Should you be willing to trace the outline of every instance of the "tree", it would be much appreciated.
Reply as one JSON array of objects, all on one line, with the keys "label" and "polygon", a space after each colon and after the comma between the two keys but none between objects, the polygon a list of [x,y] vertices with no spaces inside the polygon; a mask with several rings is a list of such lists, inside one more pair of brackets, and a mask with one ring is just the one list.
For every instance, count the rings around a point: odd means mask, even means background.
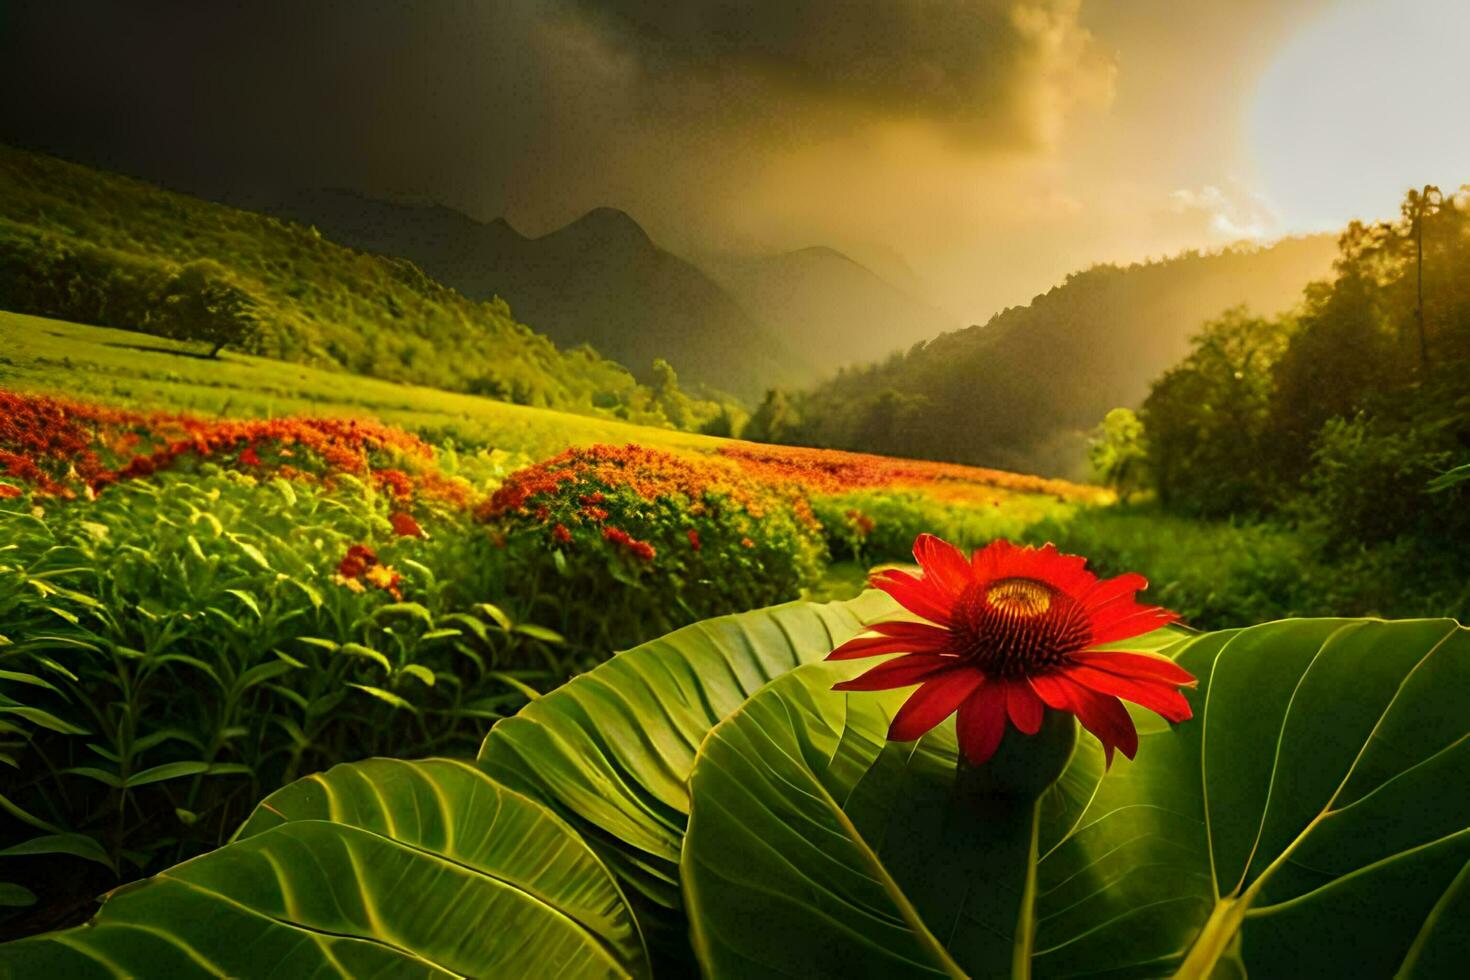
[{"label": "tree", "polygon": [[223,266],[213,260],[201,259],[185,264],[165,285],[158,320],[164,334],[176,339],[198,341],[210,345],[209,357],[216,358],[226,346],[246,348],[259,329],[259,303]]},{"label": "tree", "polygon": [[1147,482],[1148,451],[1144,425],[1133,410],[1126,408],[1115,408],[1109,412],[1094,431],[1089,444],[1088,455],[1096,479],[1104,485],[1114,489],[1125,502],[1131,494],[1146,488]]},{"label": "tree", "polygon": [[1272,369],[1286,347],[1293,328],[1292,321],[1254,317],[1238,307],[1209,324],[1195,337],[1191,354],[1156,383],[1143,405],[1143,421],[1148,437],[1148,461],[1160,499],[1166,506],[1203,515],[1259,512],[1271,509],[1275,490],[1264,463],[1264,446],[1273,381]]},{"label": "tree", "polygon": [[677,375],[672,365],[663,358],[655,358],[652,365],[650,389],[654,400],[670,423],[679,429],[688,428],[694,408],[691,400],[679,387]]},{"label": "tree", "polygon": [[786,393],[780,389],[769,389],[762,403],[751,416],[743,433],[744,438],[754,441],[773,443],[787,442],[795,434],[800,424],[800,417]]}]

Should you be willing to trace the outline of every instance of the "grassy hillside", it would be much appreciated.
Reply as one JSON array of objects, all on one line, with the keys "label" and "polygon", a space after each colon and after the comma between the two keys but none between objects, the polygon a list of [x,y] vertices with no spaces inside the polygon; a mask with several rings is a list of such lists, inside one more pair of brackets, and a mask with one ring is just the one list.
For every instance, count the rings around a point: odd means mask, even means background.
[{"label": "grassy hillside", "polygon": [[1026,306],[1008,309],[985,324],[950,333],[875,365],[846,372],[798,400],[795,419],[790,414],[766,436],[785,441],[968,462],[1061,475],[1076,475],[1084,461],[1085,435],[1111,407],[1140,405],[1154,379],[1182,358],[1205,321],[1240,303],[1266,314],[1296,305],[1307,282],[1328,275],[1336,247],[1332,235],[1289,239],[1268,248],[1231,250],[1215,254],[1187,253],[1173,259],[1124,267],[1100,266],[1078,273]]},{"label": "grassy hillside", "polygon": [[466,295],[485,300],[502,297],[518,315],[561,345],[585,344],[627,366],[646,381],[654,358],[669,360],[683,379],[754,399],[771,386],[810,378],[780,334],[747,313],[726,290],[695,266],[658,246],[630,215],[610,208],[596,209],[571,224],[538,238],[525,237],[504,220],[481,222],[448,208],[399,205],[330,189],[296,196],[282,207],[281,212],[357,247],[408,258]]},{"label": "grassy hillside", "polygon": [[199,357],[185,344],[128,331],[88,326],[0,311],[0,387],[61,393],[141,408],[170,408],[237,416],[370,416],[436,439],[452,439],[460,445],[496,447],[533,456],[549,455],[571,445],[636,442],[659,447],[710,449],[724,440],[685,432],[496,401],[481,397],[392,382],[226,351],[218,361]]},{"label": "grassy hillside", "polygon": [[251,351],[277,358],[397,381],[484,394],[522,404],[650,417],[650,397],[621,366],[587,350],[563,350],[514,319],[504,303],[474,301],[431,279],[409,261],[356,251],[327,240],[315,229],[161,190],[145,183],[17,149],[0,147],[0,308],[157,333],[165,332],[168,300],[189,268],[237,293],[258,328]]}]

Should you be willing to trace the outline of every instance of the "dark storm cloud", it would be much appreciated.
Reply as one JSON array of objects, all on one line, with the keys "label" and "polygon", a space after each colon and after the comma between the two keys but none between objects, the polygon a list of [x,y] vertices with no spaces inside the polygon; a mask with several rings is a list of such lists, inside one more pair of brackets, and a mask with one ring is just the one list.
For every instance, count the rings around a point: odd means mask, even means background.
[{"label": "dark storm cloud", "polygon": [[930,119],[974,141],[1001,143],[1043,141],[1054,128],[1053,115],[1077,100],[1106,99],[1113,68],[1078,23],[1078,0],[753,0],[741,4],[712,0],[564,0],[640,63],[648,84],[681,85],[693,79],[716,83],[724,80],[765,82],[785,96],[851,106],[885,116]]},{"label": "dark storm cloud", "polygon": [[753,175],[773,174],[781,155],[893,120],[940,129],[963,154],[1033,146],[1051,139],[1075,102],[1106,99],[1112,68],[1078,22],[1078,0],[763,0],[739,4],[709,0],[383,0],[267,2],[0,0],[0,140],[36,146],[204,193],[268,194],[299,187],[344,186],[378,194],[439,200],[486,217],[506,212],[534,231],[603,203],[623,207],[657,227],[697,239],[734,208]]}]

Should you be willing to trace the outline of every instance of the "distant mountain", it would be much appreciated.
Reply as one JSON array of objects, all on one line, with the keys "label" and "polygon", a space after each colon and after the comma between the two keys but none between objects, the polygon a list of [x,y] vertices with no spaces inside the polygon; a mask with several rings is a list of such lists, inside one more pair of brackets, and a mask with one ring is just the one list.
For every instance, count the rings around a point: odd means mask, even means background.
[{"label": "distant mountain", "polygon": [[810,378],[813,374],[776,334],[755,319],[702,270],[656,245],[630,215],[603,207],[556,231],[537,238],[525,237],[503,219],[483,223],[446,207],[403,205],[371,199],[347,191],[325,190],[296,196],[273,209],[356,247],[410,259],[438,279],[469,296],[487,300],[497,296],[507,302],[515,316],[564,346],[587,344],[647,379],[654,358],[665,358],[685,380],[750,398],[759,397],[768,387]]},{"label": "distant mountain", "polygon": [[1187,253],[1172,259],[1122,267],[1104,264],[1076,274],[1026,306],[1007,309],[986,323],[942,335],[918,348],[897,352],[882,362],[843,373],[795,399],[801,420],[774,436],[811,444],[982,464],[1050,475],[1074,476],[1084,472],[1086,434],[1111,407],[1140,405],[1152,381],[1183,357],[1205,321],[1238,304],[1267,315],[1294,306],[1307,282],[1328,276],[1336,251],[1334,235],[1286,239],[1269,247],[1232,249],[1212,254]]},{"label": "distant mountain", "polygon": [[[408,259],[349,249],[311,227],[165,190],[145,182],[0,144],[0,308],[86,323],[165,334],[185,299],[229,310],[255,327],[246,346],[254,353],[404,382],[477,393],[522,403],[598,414],[647,415],[650,396],[621,365],[583,351],[561,349],[513,318],[504,304],[472,300],[430,277]],[[425,215],[415,232],[450,256],[460,236],[452,223],[510,241],[517,237],[511,229],[480,226],[448,211]],[[593,240],[642,237],[615,219],[613,233],[592,226],[581,230]]]},{"label": "distant mountain", "polygon": [[957,327],[959,323],[844,254],[826,247],[813,247],[766,257],[701,259],[701,264],[748,310],[776,330],[799,354],[826,375],[843,366],[870,361]]}]

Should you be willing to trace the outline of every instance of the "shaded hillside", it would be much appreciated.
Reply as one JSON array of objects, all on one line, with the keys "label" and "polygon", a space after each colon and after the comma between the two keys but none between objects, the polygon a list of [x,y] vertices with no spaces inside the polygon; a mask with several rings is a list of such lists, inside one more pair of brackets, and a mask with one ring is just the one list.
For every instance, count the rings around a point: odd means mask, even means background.
[{"label": "shaded hillside", "polygon": [[562,344],[589,344],[599,352],[629,366],[645,379],[655,357],[667,359],[685,381],[701,383],[749,398],[758,396],[767,386],[809,378],[779,338],[749,315],[726,291],[695,266],[657,246],[629,215],[603,207],[556,231],[537,238],[524,237],[503,219],[483,223],[445,207],[400,205],[366,198],[346,191],[324,190],[298,196],[281,206],[281,212],[314,225],[357,247],[409,258],[468,296],[505,299],[517,316]]},{"label": "shaded hillside", "polygon": [[[775,437],[820,445],[976,463],[1056,475],[1076,475],[1082,466],[1085,435],[1111,407],[1140,405],[1154,379],[1186,355],[1190,339],[1208,319],[1239,303],[1266,314],[1295,305],[1308,281],[1328,275],[1336,250],[1332,235],[1288,239],[1267,248],[1230,250],[1215,254],[1186,253],[1174,259],[1124,267],[1102,265],[1074,275],[1027,306],[1007,309],[985,324],[949,333],[872,366],[848,371],[795,400],[796,417],[779,405]],[[767,411],[756,415],[762,425],[774,415]]]},{"label": "shaded hillside", "polygon": [[269,356],[405,382],[489,395],[518,403],[622,415],[657,422],[652,393],[640,387],[623,367],[587,350],[563,350],[514,319],[504,303],[474,301],[430,278],[410,261],[366,253],[333,243],[313,228],[159,189],[148,183],[0,145],[0,308],[146,332],[168,333],[161,321],[187,272],[236,297],[255,327],[247,349]]},{"label": "shaded hillside", "polygon": [[844,254],[826,247],[813,247],[776,255],[749,259],[727,258],[703,260],[701,264],[739,300],[743,306],[776,330],[802,356],[826,375],[839,367],[876,360],[892,351],[956,328],[957,322]]}]

